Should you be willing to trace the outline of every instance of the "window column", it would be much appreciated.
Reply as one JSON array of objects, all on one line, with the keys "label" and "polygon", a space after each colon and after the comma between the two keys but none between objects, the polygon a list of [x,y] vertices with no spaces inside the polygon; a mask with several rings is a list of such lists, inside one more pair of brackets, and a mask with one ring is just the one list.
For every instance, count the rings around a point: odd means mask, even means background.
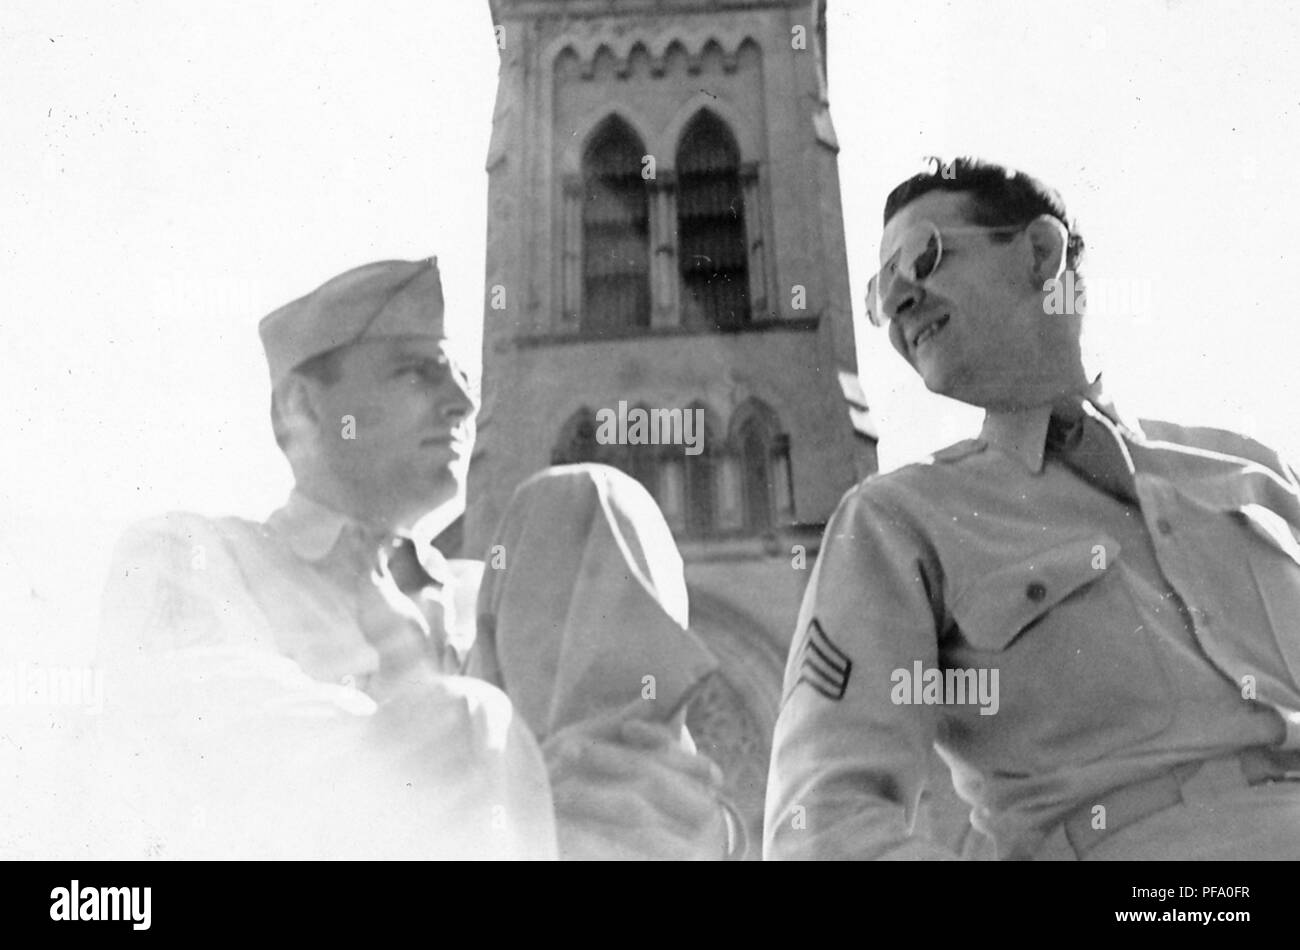
[{"label": "window column", "polygon": [[562,213],[561,286],[562,290],[561,325],[566,330],[575,330],[579,326],[583,303],[582,299],[583,277],[582,265],[583,259],[582,237],[583,227],[583,185],[580,175],[569,175],[564,178],[562,189]]},{"label": "window column", "polygon": [[651,277],[653,307],[651,325],[656,328],[677,326],[680,322],[680,293],[677,260],[677,203],[676,176],[670,171],[659,175],[651,184],[651,217],[650,228],[653,252]]},{"label": "window column", "polygon": [[749,287],[752,319],[763,319],[769,316],[766,281],[767,273],[763,207],[759,185],[759,167],[757,162],[746,162],[741,167],[740,174],[744,198]]}]

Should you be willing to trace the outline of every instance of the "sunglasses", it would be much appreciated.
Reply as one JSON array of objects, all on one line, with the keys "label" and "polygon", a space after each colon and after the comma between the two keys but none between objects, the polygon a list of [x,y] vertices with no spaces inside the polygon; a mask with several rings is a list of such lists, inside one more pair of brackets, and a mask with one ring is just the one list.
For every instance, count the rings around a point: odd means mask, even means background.
[{"label": "sunglasses", "polygon": [[998,233],[1009,234],[1023,230],[1026,225],[990,226],[957,226],[941,229],[930,221],[921,221],[910,226],[901,236],[896,248],[885,259],[885,265],[869,280],[866,303],[868,319],[874,326],[885,326],[890,318],[882,307],[899,275],[914,285],[922,283],[935,273],[943,260],[945,237],[965,233],[993,234]]}]

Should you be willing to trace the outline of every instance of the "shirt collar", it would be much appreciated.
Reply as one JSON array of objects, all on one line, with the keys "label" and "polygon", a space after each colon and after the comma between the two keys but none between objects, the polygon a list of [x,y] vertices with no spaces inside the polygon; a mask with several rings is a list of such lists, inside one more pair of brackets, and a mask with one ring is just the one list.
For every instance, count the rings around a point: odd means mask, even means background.
[{"label": "shirt collar", "polygon": [[410,536],[414,543],[417,557],[425,571],[440,585],[445,585],[452,580],[453,573],[448,560],[434,542],[436,535],[423,523],[419,523],[413,529]]},{"label": "shirt collar", "polygon": [[359,526],[355,520],[314,500],[295,488],[291,492],[285,505],[270,517],[268,524],[282,536],[296,555],[304,560],[314,563],[322,561],[333,549],[344,530],[353,525]]},{"label": "shirt collar", "polygon": [[[1052,402],[1037,406],[1005,411],[990,411],[986,413],[980,439],[1018,460],[1031,472],[1037,473],[1043,470],[1048,425],[1053,411]],[[1121,416],[1102,386],[1102,378],[1099,374],[1079,396],[1089,402],[1130,435],[1140,439],[1145,437],[1138,424]]]},{"label": "shirt collar", "polygon": [[[294,487],[285,505],[270,517],[268,524],[282,536],[297,556],[311,563],[320,563],[334,551],[342,535],[350,530],[355,538],[368,539],[370,543],[365,544],[367,557],[376,552],[383,543],[405,535],[377,535],[354,519],[316,501]],[[428,574],[440,584],[445,584],[452,574],[445,558],[433,545],[427,531],[417,530],[411,535],[419,559]]]}]

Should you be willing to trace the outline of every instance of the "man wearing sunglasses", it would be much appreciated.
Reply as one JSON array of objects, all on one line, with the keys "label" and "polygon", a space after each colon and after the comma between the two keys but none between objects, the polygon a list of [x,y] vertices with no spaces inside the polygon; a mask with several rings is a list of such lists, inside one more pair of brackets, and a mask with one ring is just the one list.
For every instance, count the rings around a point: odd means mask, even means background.
[{"label": "man wearing sunglasses", "polygon": [[931,390],[986,409],[983,431],[927,460],[868,480],[847,495],[830,523],[799,617],[774,743],[765,831],[768,857],[955,858],[913,831],[930,745],[946,759],[976,828],[992,837],[1000,859],[1070,860],[1300,858],[1300,489],[1295,472],[1270,449],[1235,433],[1127,418],[1085,371],[1080,345],[1081,315],[1051,313],[1046,298],[1067,271],[1080,284],[1084,243],[1058,194],[1024,173],[960,158],[950,174],[920,174],[900,184],[886,200],[880,270],[871,285],[870,316]]}]

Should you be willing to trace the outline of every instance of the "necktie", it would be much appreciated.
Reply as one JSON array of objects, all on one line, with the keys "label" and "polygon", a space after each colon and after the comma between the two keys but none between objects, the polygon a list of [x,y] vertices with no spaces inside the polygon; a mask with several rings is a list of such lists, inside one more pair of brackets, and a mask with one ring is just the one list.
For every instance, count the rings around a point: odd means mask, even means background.
[{"label": "necktie", "polygon": [[1046,450],[1091,485],[1129,504],[1138,504],[1134,474],[1121,436],[1099,418],[1088,412],[1078,397],[1054,404],[1046,439]]},{"label": "necktie", "polygon": [[420,593],[427,587],[442,587],[421,566],[412,541],[406,537],[381,545],[370,566],[358,580],[357,605],[358,622],[367,639],[380,655],[379,679],[387,687],[409,685],[440,674],[444,667],[443,618],[436,601],[423,599]]},{"label": "necktie", "polygon": [[428,573],[419,559],[414,540],[401,536],[388,545],[387,558],[388,569],[400,590],[409,597],[414,597],[427,587],[441,589],[442,583]]},{"label": "necktie", "polygon": [[402,593],[413,602],[428,626],[429,644],[445,672],[458,672],[459,659],[450,643],[450,615],[451,592],[448,586],[452,581],[453,575],[446,561],[436,547],[429,545],[423,558],[419,556],[415,542],[409,538],[399,538],[391,545],[388,561],[389,570]]}]

